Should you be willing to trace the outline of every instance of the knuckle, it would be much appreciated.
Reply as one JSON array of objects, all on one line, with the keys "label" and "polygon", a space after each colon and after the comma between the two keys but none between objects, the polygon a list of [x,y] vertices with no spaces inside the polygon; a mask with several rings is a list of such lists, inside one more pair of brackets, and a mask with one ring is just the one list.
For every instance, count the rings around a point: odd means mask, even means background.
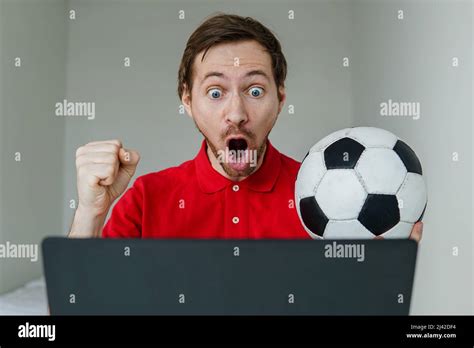
[{"label": "knuckle", "polygon": [[83,177],[84,175],[85,167],[83,165],[79,165],[77,168],[77,174],[79,177]]},{"label": "knuckle", "polygon": [[83,150],[83,146],[81,146],[77,148],[76,153],[76,157],[79,157],[81,154]]},{"label": "knuckle", "polygon": [[108,153],[104,155],[104,160],[106,163],[115,164],[117,163],[118,159],[116,154],[110,153]]},{"label": "knuckle", "polygon": [[120,149],[120,146],[116,144],[110,144],[109,142],[108,147],[109,151],[113,153],[114,154],[118,154]]},{"label": "knuckle", "polygon": [[80,157],[76,157],[75,166],[76,164],[76,169],[78,169],[79,170],[82,164],[82,161]]},{"label": "knuckle", "polygon": [[111,165],[108,165],[106,168],[105,172],[106,176],[110,177],[114,177],[113,176],[115,172],[115,166]]}]

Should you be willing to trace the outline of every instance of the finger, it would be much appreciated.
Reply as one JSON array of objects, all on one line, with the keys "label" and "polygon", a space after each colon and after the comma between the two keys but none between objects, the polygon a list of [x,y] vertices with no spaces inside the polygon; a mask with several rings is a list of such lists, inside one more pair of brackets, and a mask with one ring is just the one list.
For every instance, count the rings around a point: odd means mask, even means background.
[{"label": "finger", "polygon": [[115,166],[108,164],[97,164],[93,163],[91,164],[87,164],[80,167],[78,171],[78,175],[86,181],[90,185],[94,185],[99,184],[107,186],[112,184],[115,180],[116,172]]},{"label": "finger", "polygon": [[105,143],[108,143],[116,145],[120,147],[122,147],[122,142],[118,139],[110,139],[112,140],[96,141],[90,142],[85,145],[93,145]]},{"label": "finger", "polygon": [[114,165],[114,169],[113,174],[112,174],[105,179],[101,179],[99,182],[99,185],[106,186],[112,185],[117,177],[119,169],[119,165],[117,164],[118,165]]},{"label": "finger", "polygon": [[107,143],[102,143],[98,144],[86,145],[77,149],[76,153],[76,157],[78,157],[84,154],[92,152],[109,152],[113,153],[118,154],[121,147],[115,144]]},{"label": "finger", "polygon": [[374,237],[373,239],[376,240],[382,240],[385,238],[383,237],[379,235],[379,236]]},{"label": "finger", "polygon": [[422,222],[417,222],[413,227],[410,235],[410,239],[417,241],[415,242],[420,242],[421,238],[422,238],[423,224]]},{"label": "finger", "polygon": [[89,152],[81,155],[76,158],[76,167],[78,168],[86,164],[96,163],[119,165],[119,159],[117,154],[109,152]]},{"label": "finger", "polygon": [[419,228],[418,226],[419,230],[418,237],[419,235],[418,242],[420,242],[421,241],[423,233],[423,228],[424,224],[422,222],[418,222]]}]

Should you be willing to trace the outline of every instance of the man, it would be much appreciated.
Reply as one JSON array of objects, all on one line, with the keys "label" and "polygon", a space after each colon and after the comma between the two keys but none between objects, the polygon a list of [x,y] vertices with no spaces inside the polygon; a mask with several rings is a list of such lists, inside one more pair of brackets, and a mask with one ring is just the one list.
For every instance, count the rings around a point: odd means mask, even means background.
[{"label": "man", "polygon": [[[140,158],[138,152],[125,149],[119,140],[93,142],[79,148],[76,154],[77,177],[79,202],[70,231],[70,237],[124,237],[147,238],[282,238],[295,239],[310,238],[298,218],[294,204],[294,186],[300,163],[280,153],[273,147],[268,138],[286,99],[284,82],[286,77],[287,65],[279,42],[271,32],[256,20],[233,15],[220,14],[209,19],[199,26],[188,40],[179,69],[178,93],[184,107],[205,139],[197,156],[179,166],[141,176],[116,204],[107,224],[103,227],[108,212],[112,204],[126,189],[135,171]],[[422,223],[417,223],[410,236],[417,241],[421,239]]]}]

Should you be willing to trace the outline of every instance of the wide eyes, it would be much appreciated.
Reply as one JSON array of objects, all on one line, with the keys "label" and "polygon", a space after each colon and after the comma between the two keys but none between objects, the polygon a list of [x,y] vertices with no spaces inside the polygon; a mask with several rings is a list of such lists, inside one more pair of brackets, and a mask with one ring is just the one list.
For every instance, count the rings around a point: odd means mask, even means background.
[{"label": "wide eyes", "polygon": [[[257,98],[261,97],[264,93],[264,89],[260,87],[253,87],[248,90],[249,95],[255,98]],[[207,92],[208,96],[212,99],[219,99],[222,95],[222,91],[218,88],[212,88]]]},{"label": "wide eyes", "polygon": [[253,87],[249,89],[249,94],[254,97],[259,97],[263,95],[263,89],[260,87]]},{"label": "wide eyes", "polygon": [[212,98],[210,99],[216,99],[220,98],[220,97],[222,94],[220,90],[216,88],[213,88],[208,91],[208,95]]}]

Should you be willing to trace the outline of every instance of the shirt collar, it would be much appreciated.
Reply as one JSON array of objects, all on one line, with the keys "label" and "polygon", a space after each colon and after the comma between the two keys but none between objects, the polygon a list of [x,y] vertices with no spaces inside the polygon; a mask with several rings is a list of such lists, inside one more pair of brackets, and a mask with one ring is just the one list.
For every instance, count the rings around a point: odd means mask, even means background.
[{"label": "shirt collar", "polygon": [[262,164],[258,170],[240,182],[236,182],[226,178],[216,171],[212,166],[207,155],[207,142],[203,140],[200,150],[194,160],[198,184],[201,190],[206,193],[213,193],[221,190],[228,186],[237,184],[241,186],[246,186],[252,190],[260,192],[268,192],[272,190],[278,178],[281,167],[281,154],[272,145],[268,140],[267,146]]}]

